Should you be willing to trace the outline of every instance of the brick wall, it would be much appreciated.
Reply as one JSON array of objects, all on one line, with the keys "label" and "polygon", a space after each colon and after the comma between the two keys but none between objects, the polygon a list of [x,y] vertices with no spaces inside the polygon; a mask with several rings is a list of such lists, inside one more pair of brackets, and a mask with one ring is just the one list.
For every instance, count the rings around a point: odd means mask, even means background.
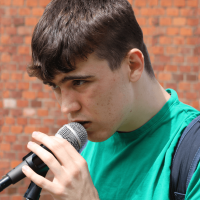
[{"label": "brick wall", "polygon": [[[44,11],[44,7],[48,4],[49,0],[0,0],[0,98],[0,177],[21,162],[22,157],[27,154],[26,144],[31,138],[31,134],[35,129],[50,134],[54,134],[67,121],[60,112],[58,104],[56,102],[53,94],[49,89],[34,78],[29,78],[26,72],[26,67],[31,59],[30,45],[32,32],[35,25]],[[139,23],[142,27],[146,43],[149,51],[156,76],[165,89],[169,87],[175,89],[178,93],[180,100],[195,107],[200,110],[200,55],[200,0],[132,0],[132,4]],[[9,188],[0,193],[0,200],[21,200],[27,188],[29,181],[25,178],[24,180]],[[41,200],[52,198],[43,191]],[[47,176],[51,179],[52,175]]]}]

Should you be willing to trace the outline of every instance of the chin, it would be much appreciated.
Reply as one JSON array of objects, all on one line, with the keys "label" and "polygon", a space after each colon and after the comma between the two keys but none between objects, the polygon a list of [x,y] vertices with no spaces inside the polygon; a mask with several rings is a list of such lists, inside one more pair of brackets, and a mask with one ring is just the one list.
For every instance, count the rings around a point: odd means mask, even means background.
[{"label": "chin", "polygon": [[105,141],[111,137],[112,135],[111,133],[111,135],[106,132],[106,134],[104,131],[104,135],[102,132],[94,132],[96,133],[88,131],[87,134],[88,132],[88,140],[92,141],[93,142],[101,142]]}]

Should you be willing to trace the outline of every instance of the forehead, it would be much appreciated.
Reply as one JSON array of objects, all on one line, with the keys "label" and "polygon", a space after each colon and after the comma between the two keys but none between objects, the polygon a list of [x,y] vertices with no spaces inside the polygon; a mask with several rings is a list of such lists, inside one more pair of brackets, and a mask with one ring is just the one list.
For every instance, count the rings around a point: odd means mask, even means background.
[{"label": "forehead", "polygon": [[98,76],[100,76],[108,72],[112,72],[107,61],[107,60],[100,59],[93,53],[94,54],[90,54],[87,59],[83,60],[77,60],[76,63],[75,68],[74,70],[67,73],[60,73],[56,75],[52,82],[57,83],[62,82],[62,80],[67,79],[71,80],[72,79],[80,79],[93,77]]}]

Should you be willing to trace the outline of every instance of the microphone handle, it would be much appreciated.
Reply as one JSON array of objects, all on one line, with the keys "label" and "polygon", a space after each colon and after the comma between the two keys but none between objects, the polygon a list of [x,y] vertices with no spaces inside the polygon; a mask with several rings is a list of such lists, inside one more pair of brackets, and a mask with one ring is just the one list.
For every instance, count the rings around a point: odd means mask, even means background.
[{"label": "microphone handle", "polygon": [[[25,196],[26,200],[39,200],[40,196],[40,195],[42,188],[41,188],[35,184],[35,183],[31,181],[31,182],[25,194],[24,193],[24,198]],[[43,170],[42,168],[42,172],[41,170],[38,174],[44,177],[45,177],[48,171],[48,169],[46,166]]]},{"label": "microphone handle", "polygon": [[[14,168],[3,177],[4,178],[0,180],[0,192],[10,185],[13,184],[14,184],[24,178],[26,177],[22,171],[22,167],[26,165],[27,165],[31,168],[36,172],[37,172],[41,169],[48,166],[46,166],[46,165],[35,153],[31,152],[23,158],[23,162],[19,164],[19,165]],[[54,155],[48,148],[43,145],[41,145],[42,147]]]}]

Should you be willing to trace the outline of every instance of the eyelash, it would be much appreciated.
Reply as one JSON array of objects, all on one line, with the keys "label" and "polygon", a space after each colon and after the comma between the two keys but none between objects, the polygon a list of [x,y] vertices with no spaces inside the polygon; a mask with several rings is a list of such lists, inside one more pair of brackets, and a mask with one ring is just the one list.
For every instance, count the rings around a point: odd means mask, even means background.
[{"label": "eyelash", "polygon": [[[78,86],[82,85],[88,81],[82,80],[74,80],[73,83],[74,86]],[[84,83],[81,84],[77,84],[80,83],[82,81]]]},{"label": "eyelash", "polygon": [[[72,84],[74,85],[72,86],[80,86],[87,82],[86,80],[73,80]],[[49,86],[53,89],[51,90],[55,90],[60,87],[58,86],[53,84],[49,84]],[[81,85],[80,82],[83,82]]]}]

